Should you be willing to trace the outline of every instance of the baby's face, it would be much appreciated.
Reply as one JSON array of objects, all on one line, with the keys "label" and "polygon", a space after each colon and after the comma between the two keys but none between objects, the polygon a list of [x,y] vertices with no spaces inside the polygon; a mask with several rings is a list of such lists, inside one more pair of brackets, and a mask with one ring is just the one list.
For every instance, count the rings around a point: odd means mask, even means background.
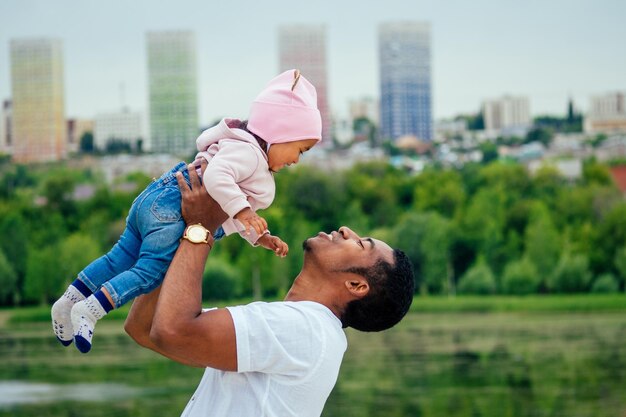
[{"label": "baby's face", "polygon": [[280,171],[283,167],[298,163],[300,155],[312,148],[317,143],[317,139],[305,139],[291,142],[275,144],[271,145],[268,154],[268,164],[271,171],[276,172]]}]

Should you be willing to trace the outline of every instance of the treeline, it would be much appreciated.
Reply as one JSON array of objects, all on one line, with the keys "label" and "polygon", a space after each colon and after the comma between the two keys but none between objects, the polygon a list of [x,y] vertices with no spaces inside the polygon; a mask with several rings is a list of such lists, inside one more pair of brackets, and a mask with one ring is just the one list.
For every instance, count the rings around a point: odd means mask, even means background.
[{"label": "treeline", "polygon": [[[542,168],[532,177],[522,165],[494,162],[487,165],[468,165],[460,170],[430,169],[419,175],[410,175],[383,162],[354,165],[350,170],[329,172],[304,165],[276,174],[277,196],[273,206],[261,214],[267,218],[272,233],[279,235],[290,245],[290,255],[284,260],[261,248],[253,248],[237,236],[226,237],[216,245],[205,270],[204,295],[209,299],[283,295],[300,269],[302,261],[302,240],[319,232],[335,230],[341,225],[347,225],[362,234],[370,234],[404,250],[413,260],[419,293],[520,294],[547,293],[608,292],[624,291],[626,275],[626,201],[613,183],[607,166],[588,160],[579,181],[569,183],[552,168]],[[85,265],[111,248],[124,228],[124,219],[134,198],[151,179],[135,173],[110,187],[91,170],[71,170],[62,166],[26,166],[5,164],[0,169],[0,306],[42,304],[52,302]],[[96,188],[92,196],[82,200],[75,191],[87,184]],[[127,184],[135,184],[135,190],[130,192]]]}]

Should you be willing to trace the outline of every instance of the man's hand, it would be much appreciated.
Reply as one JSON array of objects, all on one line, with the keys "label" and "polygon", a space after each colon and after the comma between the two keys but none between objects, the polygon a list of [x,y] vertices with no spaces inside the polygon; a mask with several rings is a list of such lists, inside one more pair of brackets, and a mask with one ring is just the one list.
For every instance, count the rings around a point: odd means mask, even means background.
[{"label": "man's hand", "polygon": [[257,215],[251,208],[245,208],[234,216],[235,219],[242,223],[245,228],[246,233],[249,234],[251,227],[255,229],[256,233],[260,236],[267,230],[267,223],[265,219]]},{"label": "man's hand", "polygon": [[[182,172],[177,172],[176,177],[181,193],[181,210],[182,216],[187,224],[195,224],[200,223],[213,233],[228,217],[215,200],[209,195],[204,186],[200,182],[200,178],[194,166],[189,164],[188,171],[191,186],[187,185]],[[203,173],[206,168],[207,162],[203,159],[201,162],[201,169]]]},{"label": "man's hand", "polygon": [[273,251],[277,256],[284,257],[288,254],[289,249],[287,244],[279,238],[277,236],[273,236],[268,233],[266,233],[259,238],[256,243],[265,248]]}]

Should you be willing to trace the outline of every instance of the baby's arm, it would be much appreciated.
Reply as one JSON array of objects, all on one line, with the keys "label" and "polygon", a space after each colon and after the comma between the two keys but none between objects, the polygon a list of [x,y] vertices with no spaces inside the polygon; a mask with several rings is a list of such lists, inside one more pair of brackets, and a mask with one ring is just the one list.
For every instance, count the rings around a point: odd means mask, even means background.
[{"label": "baby's arm", "polygon": [[256,231],[257,236],[261,236],[267,229],[267,223],[265,219],[261,217],[255,212],[250,208],[245,208],[234,216],[235,219],[242,223],[245,229],[245,233],[249,236],[251,227]]},{"label": "baby's arm", "polygon": [[[229,234],[236,231],[253,246],[257,245],[257,239],[267,231],[267,221],[256,214],[248,200],[248,196],[242,190],[239,184],[254,175],[259,163],[259,156],[251,144],[234,140],[221,140],[218,152],[213,156],[204,173],[203,178],[204,184],[209,194],[216,200],[231,219],[225,223],[224,230]],[[264,193],[271,192],[273,197],[273,187],[269,190],[261,189],[251,189],[258,197],[262,197]]]},{"label": "baby's arm", "polygon": [[258,239],[256,243],[260,246],[273,251],[277,256],[284,257],[288,254],[288,245],[277,236],[272,236],[269,232],[264,234]]}]

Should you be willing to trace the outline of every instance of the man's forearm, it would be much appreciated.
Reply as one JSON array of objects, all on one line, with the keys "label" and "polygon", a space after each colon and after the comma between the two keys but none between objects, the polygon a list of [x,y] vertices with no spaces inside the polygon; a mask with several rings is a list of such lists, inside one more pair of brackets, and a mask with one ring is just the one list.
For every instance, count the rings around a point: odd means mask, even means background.
[{"label": "man's forearm", "polygon": [[[150,333],[150,340],[159,351],[172,358],[184,358],[193,363],[228,371],[237,371],[237,359],[235,327],[231,316],[227,309],[218,309],[203,313],[201,308],[202,290],[202,277],[206,260],[211,248],[207,243],[191,243],[183,238],[165,276],[154,312]],[[190,185],[186,184],[181,173],[176,176],[181,192],[181,210],[183,218],[187,224],[200,223],[213,232],[227,217],[221,208],[207,193],[206,189],[202,187],[196,171],[190,171]],[[202,169],[206,168],[205,161]]]},{"label": "man's forearm", "polygon": [[193,330],[188,325],[202,313],[202,278],[204,267],[210,248],[208,244],[195,244],[186,240],[182,240],[165,277],[157,304],[151,328],[151,339],[159,344],[168,341],[174,341],[181,338],[181,333]]}]

